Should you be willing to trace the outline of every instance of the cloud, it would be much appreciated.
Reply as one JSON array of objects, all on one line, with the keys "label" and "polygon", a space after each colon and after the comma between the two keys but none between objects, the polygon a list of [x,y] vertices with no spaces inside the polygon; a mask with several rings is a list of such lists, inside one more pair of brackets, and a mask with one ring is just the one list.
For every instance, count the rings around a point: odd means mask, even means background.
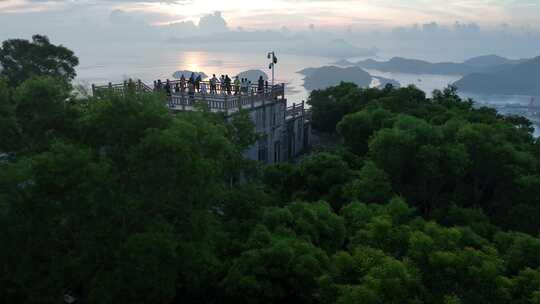
[{"label": "cloud", "polygon": [[199,30],[203,33],[210,33],[225,32],[229,30],[226,20],[222,16],[221,12],[218,11],[213,14],[206,15],[200,18],[198,25]]}]

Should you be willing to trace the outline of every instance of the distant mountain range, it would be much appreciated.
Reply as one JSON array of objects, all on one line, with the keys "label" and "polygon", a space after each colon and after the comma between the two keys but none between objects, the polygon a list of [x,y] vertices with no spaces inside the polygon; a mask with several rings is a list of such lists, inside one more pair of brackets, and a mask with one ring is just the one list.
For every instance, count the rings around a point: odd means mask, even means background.
[{"label": "distant mountain range", "polygon": [[360,61],[355,63],[344,60],[336,62],[337,65],[346,66],[357,66],[366,69],[372,69],[387,72],[395,72],[413,74],[459,75],[467,75],[473,73],[486,73],[500,71],[510,67],[527,61],[527,59],[514,60],[495,55],[486,55],[472,58],[461,63],[451,62],[432,63],[427,61],[399,57],[395,57],[387,61],[378,61],[371,59]]},{"label": "distant mountain range", "polygon": [[517,64],[504,65],[500,70],[481,73],[473,73],[465,76],[461,79],[454,83],[460,91],[482,94],[526,95],[540,96],[540,56]]},{"label": "distant mountain range", "polygon": [[400,86],[399,82],[394,80],[376,76],[372,76],[361,68],[357,67],[349,67],[325,66],[324,67],[314,68],[307,68],[297,72],[305,76],[304,83],[304,87],[309,90],[322,89],[339,84],[342,81],[354,83],[361,87],[369,87],[373,80],[377,80],[379,84],[379,87],[383,87],[387,84],[393,84],[396,88]]}]

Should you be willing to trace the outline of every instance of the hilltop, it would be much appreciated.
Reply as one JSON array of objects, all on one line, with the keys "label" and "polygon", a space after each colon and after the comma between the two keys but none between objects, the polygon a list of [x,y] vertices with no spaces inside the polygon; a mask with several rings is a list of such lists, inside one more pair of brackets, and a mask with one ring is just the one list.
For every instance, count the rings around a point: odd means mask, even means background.
[{"label": "hilltop", "polygon": [[416,74],[458,75],[465,75],[473,73],[489,72],[501,70],[510,66],[522,63],[527,60],[522,59],[518,60],[514,60],[494,55],[488,55],[471,58],[461,63],[453,62],[445,62],[433,63],[423,60],[394,57],[387,61],[378,61],[371,59],[360,61],[354,64],[357,66],[368,69],[374,69],[385,72],[394,72]]},{"label": "hilltop", "polygon": [[454,84],[462,91],[475,93],[492,94],[525,95],[540,95],[540,56],[528,61],[515,65],[506,66],[502,70],[486,73],[475,73],[465,76]]},{"label": "hilltop", "polygon": [[309,90],[324,89],[342,82],[350,82],[362,87],[368,87],[372,84],[373,80],[377,80],[380,86],[384,87],[387,84],[391,84],[395,87],[399,87],[399,82],[394,80],[381,77],[374,77],[360,67],[348,67],[324,66],[317,68],[307,68],[297,72],[306,76],[304,80],[304,87]]}]

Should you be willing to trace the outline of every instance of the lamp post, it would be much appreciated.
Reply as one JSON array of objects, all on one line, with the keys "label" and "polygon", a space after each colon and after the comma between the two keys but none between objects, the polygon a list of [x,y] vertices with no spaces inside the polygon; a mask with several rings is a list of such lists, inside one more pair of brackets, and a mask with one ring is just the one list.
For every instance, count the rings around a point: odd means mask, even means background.
[{"label": "lamp post", "polygon": [[269,65],[269,69],[273,70],[272,71],[272,78],[271,83],[273,88],[274,84],[275,68],[275,66],[277,63],[277,58],[274,51],[272,51],[267,54],[267,58],[271,60]]}]

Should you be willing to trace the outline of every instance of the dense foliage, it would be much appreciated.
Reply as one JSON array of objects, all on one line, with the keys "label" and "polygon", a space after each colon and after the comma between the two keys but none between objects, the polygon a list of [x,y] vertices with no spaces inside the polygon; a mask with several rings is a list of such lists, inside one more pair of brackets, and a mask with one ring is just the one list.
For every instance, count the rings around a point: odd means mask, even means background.
[{"label": "dense foliage", "polygon": [[40,35],[34,35],[31,41],[20,39],[12,39],[4,41],[0,49],[0,75],[4,75],[12,85],[18,85],[23,81],[33,76],[54,76],[68,81],[73,79],[76,75],[75,68],[79,63],[78,59],[71,50],[64,47],[51,44],[48,37]]},{"label": "dense foliage", "polygon": [[338,134],[342,142],[335,150],[313,153],[295,164],[257,165],[242,158],[240,153],[256,139],[250,119],[244,112],[226,123],[222,116],[205,111],[173,114],[164,107],[161,95],[126,94],[74,99],[65,78],[50,76],[31,77],[16,85],[0,79],[0,245],[0,303],[60,303],[67,294],[81,303],[469,303],[540,303],[540,240],[536,221],[540,203],[533,192],[539,185],[538,165],[540,146],[532,136],[530,122],[518,117],[505,118],[488,109],[474,109],[470,102],[460,100],[451,88],[428,99],[417,89],[361,89],[349,83],[311,94],[315,127]]}]

